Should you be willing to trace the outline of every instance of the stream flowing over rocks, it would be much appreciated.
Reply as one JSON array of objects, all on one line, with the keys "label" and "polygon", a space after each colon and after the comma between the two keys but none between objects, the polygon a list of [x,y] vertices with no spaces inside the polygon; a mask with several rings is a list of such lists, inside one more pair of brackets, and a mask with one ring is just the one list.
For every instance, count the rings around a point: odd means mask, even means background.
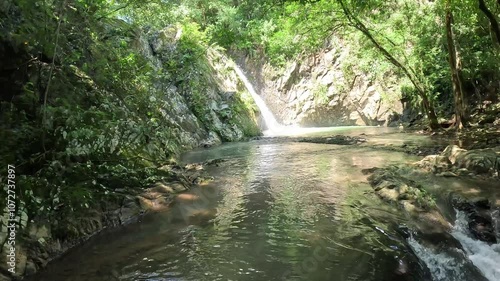
[{"label": "stream flowing over rocks", "polygon": [[435,1],[210,1],[66,0],[62,1],[0,0],[0,141],[0,180],[5,200],[0,201],[0,281],[187,281],[268,280],[315,281],[500,281],[500,71],[498,11],[500,1]]},{"label": "stream flowing over rocks", "polygon": [[[262,138],[247,142],[226,144],[208,149],[198,149],[182,155],[184,165],[166,165],[164,169],[179,173],[178,181],[198,185],[180,193],[172,192],[176,182],[156,185],[138,196],[138,208],[151,210],[137,220],[121,227],[107,230],[49,264],[45,270],[27,280],[39,281],[128,280],[227,280],[344,280],[459,281],[463,280],[498,281],[499,238],[500,186],[496,178],[484,178],[484,170],[475,168],[479,160],[467,161],[471,173],[481,172],[479,177],[445,177],[434,174],[426,166],[419,168],[422,157],[379,147],[382,142],[389,146],[407,146],[430,145],[428,136],[402,133],[381,128],[334,128],[305,136]],[[469,149],[468,155],[484,154]]]}]

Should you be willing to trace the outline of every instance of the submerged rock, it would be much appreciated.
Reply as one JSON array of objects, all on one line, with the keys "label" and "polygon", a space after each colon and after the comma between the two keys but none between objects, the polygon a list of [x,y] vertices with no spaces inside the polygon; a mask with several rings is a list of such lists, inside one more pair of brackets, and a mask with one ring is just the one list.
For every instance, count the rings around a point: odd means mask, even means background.
[{"label": "submerged rock", "polygon": [[433,198],[425,191],[423,187],[416,182],[404,176],[408,171],[398,167],[392,166],[392,167],[376,169],[369,169],[362,171],[365,173],[374,172],[368,178],[369,181],[376,194],[384,200],[395,204],[417,219],[418,223],[429,232],[441,232],[449,229],[450,225],[437,209]]},{"label": "submerged rock", "polygon": [[353,145],[362,143],[367,142],[365,138],[340,135],[334,135],[336,136],[324,137],[314,137],[302,138],[298,139],[298,142],[321,143],[327,144],[346,145]]}]

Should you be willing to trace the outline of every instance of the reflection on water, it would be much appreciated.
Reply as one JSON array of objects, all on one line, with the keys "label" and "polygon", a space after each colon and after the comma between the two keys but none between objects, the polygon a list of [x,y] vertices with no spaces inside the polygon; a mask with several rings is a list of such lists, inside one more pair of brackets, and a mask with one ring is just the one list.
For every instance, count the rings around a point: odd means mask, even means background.
[{"label": "reflection on water", "polygon": [[353,126],[331,127],[302,127],[295,125],[290,125],[288,126],[280,126],[279,128],[275,128],[274,130],[265,132],[265,135],[273,137],[282,136],[301,136],[303,135],[316,136],[336,134],[354,134],[358,133],[371,134],[378,134],[397,131],[400,129],[388,127],[362,126]]},{"label": "reflection on water", "polygon": [[[411,249],[400,234],[399,226],[413,224],[403,213],[378,199],[366,182],[366,176],[361,173],[362,169],[416,161],[420,159],[400,153],[374,149],[366,146],[343,146],[320,144],[286,142],[270,139],[244,143],[232,143],[205,150],[193,151],[183,156],[183,162],[198,162],[218,158],[227,159],[221,165],[208,167],[208,172],[217,179],[208,185],[194,189],[177,197],[170,211],[146,215],[142,221],[102,233],[53,263],[43,272],[29,279],[38,281],[187,280],[405,280],[430,280],[437,272],[428,270],[415,256],[415,251],[429,265],[440,256],[425,255],[425,249],[410,241]],[[371,143],[398,144],[405,142],[423,143],[431,141],[423,136],[405,136],[390,129],[365,128],[361,129],[342,128],[316,132],[313,134],[367,134]],[[465,185],[475,184],[464,181],[430,177],[416,179],[439,192],[445,184],[459,190]]]},{"label": "reflection on water", "polygon": [[184,161],[200,161],[210,158],[223,157],[229,159],[219,167],[210,167],[209,171],[217,179],[207,187],[200,187],[178,198],[171,211],[146,216],[143,221],[101,234],[82,247],[73,250],[32,280],[68,281],[149,280],[414,280],[402,273],[420,268],[394,229],[395,225],[409,223],[398,211],[380,202],[372,193],[360,169],[397,163],[410,162],[418,159],[394,152],[382,152],[367,148],[303,143],[268,143],[264,141],[224,145],[210,150],[187,154]]}]

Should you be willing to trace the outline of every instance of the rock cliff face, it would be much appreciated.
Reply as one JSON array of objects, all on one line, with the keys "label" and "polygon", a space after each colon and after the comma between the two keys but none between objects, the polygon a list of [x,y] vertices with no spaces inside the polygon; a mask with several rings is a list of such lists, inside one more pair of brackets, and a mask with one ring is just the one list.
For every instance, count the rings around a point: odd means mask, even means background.
[{"label": "rock cliff face", "polygon": [[[166,123],[175,143],[184,150],[209,144],[216,144],[225,141],[235,141],[260,134],[251,96],[242,85],[231,67],[232,61],[210,47],[204,57],[199,61],[206,65],[204,69],[197,65],[186,66],[179,62],[179,57],[184,55],[178,46],[182,35],[182,27],[170,26],[162,30],[146,32],[136,28],[132,30],[130,25],[120,20],[110,20],[102,23],[102,36],[108,42],[126,42],[132,51],[138,53],[159,73],[161,77],[149,77],[154,83],[148,87],[152,97],[150,101],[161,113],[162,123]],[[43,89],[46,85],[50,64],[44,61],[36,61],[28,67],[24,62],[29,60],[30,54],[23,49],[16,46],[13,39],[6,36],[1,38],[0,57],[5,64],[0,65],[0,81],[4,82],[0,88],[0,101],[11,101],[14,97],[23,99],[25,84],[41,85],[39,91],[43,93]],[[103,91],[95,82],[95,77],[86,74],[76,66],[70,66],[73,72],[68,71],[62,74],[75,84],[79,83],[98,91]],[[93,56],[106,56],[102,51],[92,45],[86,50]],[[198,81],[196,89],[189,81]],[[175,66],[167,67],[174,62]],[[124,96],[131,94],[125,91]],[[101,68],[102,72],[109,71]],[[23,64],[23,68],[17,67]]]},{"label": "rock cliff face", "polygon": [[403,106],[400,101],[400,92],[396,76],[388,72],[378,76],[383,78],[375,78],[348,64],[351,47],[347,46],[340,40],[332,40],[322,51],[297,61],[289,62],[284,69],[278,70],[265,63],[255,63],[248,59],[238,59],[239,63],[249,72],[257,86],[256,87],[276,116],[284,124],[297,124],[303,126],[383,125],[397,125],[396,119],[403,111]]},{"label": "rock cliff face", "polygon": [[[218,144],[224,141],[236,141],[241,140],[245,137],[260,134],[256,122],[255,110],[245,108],[244,103],[249,104],[253,109],[251,96],[242,85],[232,67],[233,62],[228,58],[213,48],[208,48],[205,60],[210,68],[205,70],[201,69],[192,74],[204,77],[203,92],[199,94],[203,96],[202,101],[198,101],[193,98],[193,89],[176,83],[160,83],[156,85],[158,90],[165,93],[165,107],[162,112],[165,119],[169,120],[177,130],[179,141],[185,148],[192,148],[197,146]],[[178,41],[182,35],[182,28],[170,26],[160,31],[155,31],[147,34],[137,30],[134,45],[138,51],[154,65],[155,69],[160,70],[170,61],[174,59]],[[196,102],[202,102],[198,106],[204,112],[196,111]],[[232,114],[238,110],[241,115]]]}]

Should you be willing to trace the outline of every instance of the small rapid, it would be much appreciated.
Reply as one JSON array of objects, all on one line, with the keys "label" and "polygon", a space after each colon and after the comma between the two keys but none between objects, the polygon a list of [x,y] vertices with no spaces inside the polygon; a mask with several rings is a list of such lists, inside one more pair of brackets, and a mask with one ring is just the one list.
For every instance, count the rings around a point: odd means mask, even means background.
[{"label": "small rapid", "polygon": [[[454,281],[471,280],[478,281],[483,280],[496,281],[500,280],[500,244],[489,244],[485,242],[474,239],[468,229],[467,215],[461,211],[457,211],[456,219],[450,235],[459,242],[461,247],[455,247],[445,244],[435,245],[435,241],[421,241],[417,238],[411,236],[408,240],[408,243],[418,258],[424,262],[430,271],[434,281]],[[478,274],[482,274],[481,278]]]},{"label": "small rapid", "polygon": [[500,280],[500,244],[494,244],[490,245],[485,242],[477,240],[472,238],[467,226],[466,214],[463,212],[457,212],[457,218],[451,234],[458,240],[463,247],[467,256],[472,262],[482,273],[489,281],[496,281]]},{"label": "small rapid", "polygon": [[[462,269],[466,264],[466,260],[462,257],[453,254],[448,251],[444,251],[441,249],[433,249],[416,240],[416,239],[412,237],[408,239],[409,246],[410,245],[417,257],[423,261],[429,269],[433,281],[458,281],[467,280],[467,273]],[[459,250],[457,249],[455,253],[459,255]]]}]

